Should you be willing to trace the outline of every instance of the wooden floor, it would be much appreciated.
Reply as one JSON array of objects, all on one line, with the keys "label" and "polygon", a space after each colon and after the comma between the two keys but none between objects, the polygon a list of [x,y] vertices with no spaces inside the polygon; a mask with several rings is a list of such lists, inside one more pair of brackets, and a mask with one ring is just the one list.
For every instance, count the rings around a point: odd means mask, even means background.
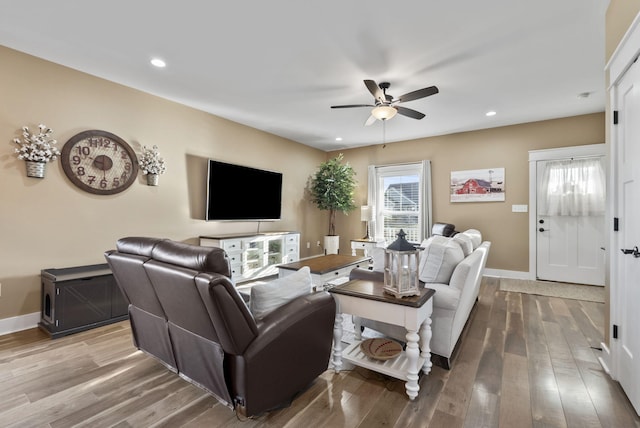
[{"label": "wooden floor", "polygon": [[403,383],[360,368],[338,374],[328,371],[322,375],[288,407],[248,421],[239,421],[232,410],[219,404],[210,396],[171,373],[154,360],[133,348],[127,321],[54,340],[34,329],[0,337],[0,427],[210,427],[491,427],[640,427],[640,420],[631,407],[619,386],[604,373],[597,359],[603,331],[604,304],[499,291],[496,279],[485,278],[478,304],[465,331],[459,352],[450,372],[435,366],[430,376],[421,376],[419,397],[413,402],[408,401]]}]

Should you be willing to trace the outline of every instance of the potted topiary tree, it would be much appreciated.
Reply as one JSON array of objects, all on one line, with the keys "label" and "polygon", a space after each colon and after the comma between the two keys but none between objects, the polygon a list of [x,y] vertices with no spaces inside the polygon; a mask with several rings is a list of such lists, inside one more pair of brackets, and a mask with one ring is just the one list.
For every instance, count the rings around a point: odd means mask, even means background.
[{"label": "potted topiary tree", "polygon": [[343,153],[321,164],[315,174],[310,178],[309,189],[312,201],[316,204],[319,209],[329,211],[329,229],[328,234],[325,238],[325,254],[337,254],[339,247],[339,236],[337,236],[335,227],[336,213],[340,211],[347,214],[356,208],[353,198],[353,194],[357,183],[355,179],[355,172],[348,162],[343,164]]}]

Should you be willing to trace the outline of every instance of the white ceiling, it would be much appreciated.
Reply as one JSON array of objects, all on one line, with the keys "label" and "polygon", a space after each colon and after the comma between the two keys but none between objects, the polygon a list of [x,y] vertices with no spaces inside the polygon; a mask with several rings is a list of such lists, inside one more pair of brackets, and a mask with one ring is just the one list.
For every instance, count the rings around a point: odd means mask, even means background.
[{"label": "white ceiling", "polygon": [[[432,0],[378,1],[325,0],[313,2],[289,0],[219,2],[200,0],[161,2],[154,0],[64,0],[19,0],[0,4],[0,44],[115,82],[172,100],[323,150],[331,150],[382,143],[382,122],[363,126],[370,113],[368,108],[330,109],[331,104],[371,104],[373,100],[362,80],[390,81],[389,93],[396,96],[428,86],[436,85],[441,93],[401,105],[427,114],[421,121],[398,115],[386,123],[386,142],[396,141],[604,111],[604,19],[608,0],[483,0],[436,1]],[[167,68],[157,70],[148,63],[153,56],[166,60]],[[491,109],[498,113],[491,118],[484,115]],[[577,96],[587,91],[587,99]]]}]

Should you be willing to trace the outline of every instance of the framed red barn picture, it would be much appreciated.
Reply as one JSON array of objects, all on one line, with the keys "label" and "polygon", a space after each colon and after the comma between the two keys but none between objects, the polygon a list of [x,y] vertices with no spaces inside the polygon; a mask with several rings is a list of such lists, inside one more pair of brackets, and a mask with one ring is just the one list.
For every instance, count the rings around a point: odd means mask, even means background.
[{"label": "framed red barn picture", "polygon": [[496,202],[505,201],[505,168],[488,168],[486,169],[455,171],[451,171],[450,188],[450,202]]}]

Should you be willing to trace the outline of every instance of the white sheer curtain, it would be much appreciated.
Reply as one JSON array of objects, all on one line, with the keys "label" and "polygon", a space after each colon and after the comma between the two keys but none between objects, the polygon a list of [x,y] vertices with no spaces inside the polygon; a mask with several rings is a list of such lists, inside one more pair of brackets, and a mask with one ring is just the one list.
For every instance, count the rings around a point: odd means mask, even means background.
[{"label": "white sheer curtain", "polygon": [[552,216],[597,216],[604,215],[605,209],[605,196],[606,182],[603,164],[603,158],[592,158],[552,161],[547,161],[542,184],[542,193],[539,201],[541,214]]}]

